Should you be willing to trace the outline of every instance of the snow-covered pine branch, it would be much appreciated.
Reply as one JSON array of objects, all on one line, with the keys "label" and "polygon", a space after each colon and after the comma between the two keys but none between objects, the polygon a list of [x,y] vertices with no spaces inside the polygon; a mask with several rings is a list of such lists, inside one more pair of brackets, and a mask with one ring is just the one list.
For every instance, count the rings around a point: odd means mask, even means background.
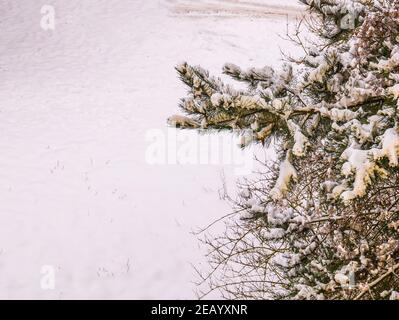
[{"label": "snow-covered pine branch", "polygon": [[399,276],[396,272],[399,256],[399,0],[301,0],[308,8],[307,18],[310,31],[318,35],[321,42],[307,46],[301,42],[305,57],[288,62],[280,69],[268,67],[245,70],[232,64],[226,64],[222,72],[236,80],[248,84],[247,90],[235,90],[212,77],[200,67],[192,67],[185,63],[177,68],[182,80],[190,89],[188,98],[182,100],[181,107],[188,118],[182,118],[181,127],[194,127],[188,119],[204,128],[253,129],[254,142],[275,138],[279,161],[262,173],[260,179],[243,185],[238,200],[233,200],[241,219],[230,222],[223,237],[204,241],[211,247],[213,269],[210,278],[215,274],[216,269],[222,269],[223,278],[210,283],[211,290],[224,290],[228,297],[245,298],[322,299],[352,299],[356,298],[385,299],[399,297]]},{"label": "snow-covered pine branch", "polygon": [[[362,22],[377,27],[381,25],[377,18],[383,19],[386,15],[394,17],[399,5],[398,1],[372,2],[360,1],[304,0],[310,11],[318,16],[319,25],[325,27],[326,19],[338,23],[344,14],[354,15],[357,24],[354,29],[345,30],[346,40],[330,37],[330,43],[327,47],[309,48],[300,66],[287,64],[279,71],[269,67],[244,70],[232,64],[225,64],[224,73],[235,79],[248,84],[248,91],[235,90],[217,78],[212,77],[200,67],[193,67],[185,63],[177,67],[181,78],[190,88],[190,95],[182,100],[181,107],[185,113],[204,128],[252,129],[254,141],[264,141],[268,136],[279,135],[287,146],[287,151],[292,152],[294,166],[296,157],[305,157],[309,146],[323,134],[329,144],[335,146],[335,158],[341,158],[339,170],[335,170],[335,181],[338,187],[330,194],[335,198],[339,198],[345,202],[363,196],[375,176],[387,177],[385,159],[389,160],[388,166],[394,167],[398,166],[397,162],[392,160],[398,151],[399,137],[397,126],[398,117],[399,77],[399,48],[398,35],[399,19],[391,27],[395,29],[387,33],[383,24],[384,32],[390,36],[383,39],[372,37],[368,46],[364,44],[367,39]],[[378,41],[378,50],[374,49],[374,41]],[[286,159],[286,154],[282,154],[282,159]],[[285,194],[283,190],[277,194]]]}]

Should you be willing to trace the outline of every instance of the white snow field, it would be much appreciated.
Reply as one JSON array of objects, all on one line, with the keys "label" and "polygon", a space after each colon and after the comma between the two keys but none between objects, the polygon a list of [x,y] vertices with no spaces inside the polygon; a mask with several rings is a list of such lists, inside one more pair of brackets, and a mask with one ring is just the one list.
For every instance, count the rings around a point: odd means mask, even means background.
[{"label": "white snow field", "polygon": [[[177,77],[174,67],[180,60],[202,65],[218,76],[225,61],[244,66],[278,65],[281,50],[291,50],[292,45],[279,37],[285,34],[287,18],[291,21],[295,13],[296,0],[219,1],[93,0],[2,0],[0,8],[0,299],[195,299],[196,277],[191,264],[200,265],[204,262],[203,249],[191,232],[230,212],[229,204],[219,199],[218,191],[222,186],[221,173],[225,174],[231,186],[236,178],[233,165],[192,165],[175,164],[151,165],[145,158],[150,143],[146,137],[151,130],[166,130],[166,117],[178,112],[178,100],[185,95],[186,89]],[[45,31],[40,26],[42,5],[52,5],[55,11],[55,29]]]}]

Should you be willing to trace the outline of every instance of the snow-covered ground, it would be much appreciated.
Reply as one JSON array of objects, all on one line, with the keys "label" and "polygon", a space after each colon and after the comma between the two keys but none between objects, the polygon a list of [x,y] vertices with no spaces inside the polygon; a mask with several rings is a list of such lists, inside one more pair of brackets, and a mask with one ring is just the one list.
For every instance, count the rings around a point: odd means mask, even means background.
[{"label": "snow-covered ground", "polygon": [[[219,199],[218,191],[222,185],[220,175],[224,172],[230,185],[235,178],[233,165],[186,165],[178,164],[150,165],[146,158],[149,142],[146,135],[153,130],[166,130],[166,117],[178,112],[177,105],[186,90],[177,78],[174,68],[177,62],[184,60],[194,64],[201,64],[217,75],[226,61],[245,66],[260,66],[279,63],[280,49],[288,50],[292,44],[280,40],[286,29],[286,16],[282,12],[286,9],[290,20],[295,14],[296,0],[216,1],[161,0],[2,0],[0,10],[0,298],[77,299],[112,299],[195,298],[193,281],[197,279],[190,264],[199,264],[205,258],[197,240],[190,232],[228,213],[229,206]],[[40,26],[42,5],[52,5],[55,10],[55,30],[44,31]],[[55,286],[53,290],[47,281],[54,271]]]},{"label": "snow-covered ground", "polygon": [[170,6],[171,12],[177,15],[187,15],[193,17],[208,17],[212,15],[220,17],[237,17],[264,18],[283,17],[292,19],[301,14],[303,8],[299,5],[299,1],[291,0],[237,0],[204,0],[200,1],[190,0],[165,0]]}]

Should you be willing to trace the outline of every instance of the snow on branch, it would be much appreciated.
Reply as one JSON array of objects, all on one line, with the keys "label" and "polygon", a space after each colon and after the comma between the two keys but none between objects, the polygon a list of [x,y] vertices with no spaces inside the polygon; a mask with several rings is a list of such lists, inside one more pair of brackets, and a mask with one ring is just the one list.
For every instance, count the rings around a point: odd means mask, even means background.
[{"label": "snow on branch", "polygon": [[277,180],[274,186],[270,192],[271,197],[275,200],[281,200],[289,189],[290,182],[296,180],[297,176],[297,172],[290,161],[291,156],[289,151],[287,153],[285,160],[281,163]]},{"label": "snow on branch", "polygon": [[[319,19],[319,26],[330,33],[328,45],[306,50],[304,58],[291,63],[285,63],[280,69],[270,67],[243,69],[233,64],[225,64],[223,73],[248,85],[248,90],[237,90],[220,79],[210,76],[206,70],[183,63],[176,68],[182,80],[189,88],[189,95],[181,102],[180,107],[192,121],[185,118],[171,118],[182,127],[253,130],[253,141],[263,142],[275,136],[291,158],[282,160],[282,176],[277,177],[272,199],[281,200],[288,191],[288,182],[295,176],[292,165],[300,158],[307,156],[321,140],[328,149],[328,156],[339,160],[334,164],[333,177],[328,178],[336,184],[330,199],[340,199],[347,204],[356,199],[363,197],[374,180],[389,177],[389,170],[398,166],[398,136],[397,125],[399,121],[399,23],[391,17],[399,17],[399,0],[378,1],[302,0]],[[342,31],[341,18],[352,13],[356,18],[353,27]],[[385,38],[369,37],[366,28],[389,35]],[[389,18],[388,28],[381,20]],[[334,27],[329,29],[325,26],[332,23]],[[374,46],[378,41],[378,50]],[[338,33],[332,31],[337,27]]]}]

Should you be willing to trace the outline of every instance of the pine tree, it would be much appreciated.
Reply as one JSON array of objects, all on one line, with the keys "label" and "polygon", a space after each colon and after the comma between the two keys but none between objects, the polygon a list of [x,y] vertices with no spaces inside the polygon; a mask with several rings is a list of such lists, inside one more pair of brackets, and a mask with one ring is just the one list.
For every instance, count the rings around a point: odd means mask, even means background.
[{"label": "pine tree", "polygon": [[252,128],[251,142],[265,143],[273,139],[279,155],[278,163],[265,165],[267,169],[258,180],[242,185],[242,191],[234,203],[240,217],[229,221],[227,231],[220,238],[206,240],[212,251],[212,272],[206,278],[211,290],[220,290],[228,297],[243,298],[316,299],[396,299],[399,295],[399,136],[398,119],[399,97],[399,0],[300,0],[309,10],[306,20],[309,30],[318,36],[319,42],[307,44],[299,38],[297,42],[305,52],[300,59],[289,58],[280,70],[269,67],[246,70],[227,63],[222,72],[248,85],[247,90],[235,90],[200,67],[191,66],[186,63],[176,67],[181,79],[190,89],[189,96],[181,101],[180,107],[187,116],[173,116],[170,121],[182,127],[244,130]]}]

